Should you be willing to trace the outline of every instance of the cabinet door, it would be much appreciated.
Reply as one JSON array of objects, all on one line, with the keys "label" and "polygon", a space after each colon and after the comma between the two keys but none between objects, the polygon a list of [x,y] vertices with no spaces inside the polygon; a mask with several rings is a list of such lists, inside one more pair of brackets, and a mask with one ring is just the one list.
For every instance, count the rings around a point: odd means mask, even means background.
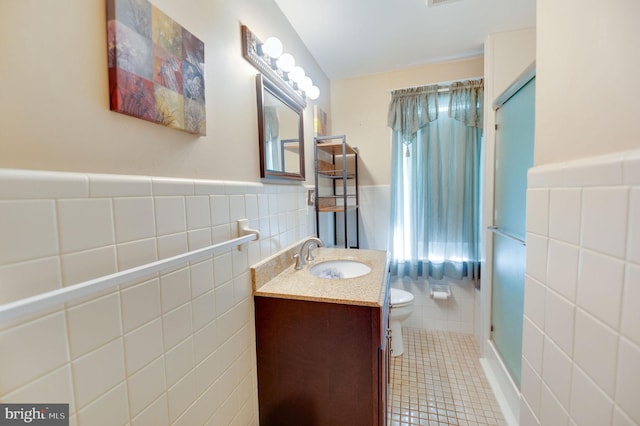
[{"label": "cabinet door", "polygon": [[261,426],[337,425],[368,426],[379,424],[379,398],[378,394],[380,333],[380,308],[261,297],[255,297],[256,344],[257,356],[259,412]]}]

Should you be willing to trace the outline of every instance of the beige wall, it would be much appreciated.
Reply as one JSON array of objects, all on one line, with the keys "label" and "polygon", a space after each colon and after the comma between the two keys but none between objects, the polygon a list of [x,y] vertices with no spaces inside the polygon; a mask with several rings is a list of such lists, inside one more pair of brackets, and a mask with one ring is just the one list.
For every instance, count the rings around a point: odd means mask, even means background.
[{"label": "beige wall", "polygon": [[[66,0],[63,8],[59,2],[51,0],[3,0],[0,4],[0,129],[0,168],[14,168],[187,177],[250,181],[259,181],[255,79],[256,70],[241,56],[240,24],[244,23],[261,39],[276,34],[321,89],[320,105],[329,112],[329,82],[272,0],[263,1],[239,0],[154,0],[153,4],[205,42],[207,136],[199,137],[109,111],[106,42],[105,0]],[[312,153],[313,123],[311,102],[305,112],[307,150]],[[307,175],[312,177],[312,155],[307,155]]]},{"label": "beige wall", "polygon": [[346,134],[348,143],[359,148],[361,161],[359,169],[360,176],[359,185],[388,185],[390,181],[391,132],[387,125],[387,114],[390,97],[390,90],[406,87],[452,81],[483,76],[483,57],[432,64],[399,71],[332,81],[331,86],[332,97],[331,102],[332,120],[331,129],[334,134]]},{"label": "beige wall", "polygon": [[487,102],[485,111],[491,111],[493,102],[514,82],[526,68],[536,60],[536,32],[534,28],[503,32],[490,34],[487,38],[485,44],[485,93]]},{"label": "beige wall", "polygon": [[596,2],[539,0],[537,4],[538,45],[536,93],[536,131],[535,164],[539,165],[587,157],[611,152],[624,151],[640,146],[640,119],[638,103],[640,88],[635,79],[640,73],[640,28],[637,23],[640,12],[640,2],[633,0],[616,0],[608,2]]}]

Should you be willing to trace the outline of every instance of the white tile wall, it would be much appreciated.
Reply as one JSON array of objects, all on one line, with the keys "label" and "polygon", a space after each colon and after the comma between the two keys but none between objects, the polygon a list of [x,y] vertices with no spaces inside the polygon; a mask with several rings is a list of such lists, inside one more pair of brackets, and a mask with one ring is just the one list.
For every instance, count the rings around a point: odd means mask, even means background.
[{"label": "white tile wall", "polygon": [[[587,424],[592,424],[605,425],[611,423],[613,408],[613,400],[603,393],[601,389],[579,368],[575,368],[573,374],[573,380],[571,392],[571,396],[570,413],[572,418],[578,425]],[[588,410],[584,407],[591,407]]]},{"label": "white tile wall", "polygon": [[560,348],[547,338],[544,342],[543,357],[543,364],[542,379],[546,385],[563,407],[569,407],[571,380],[571,360]]},{"label": "white tile wall", "polygon": [[541,394],[540,422],[539,424],[554,426],[565,426],[569,425],[569,417],[567,412],[553,394],[551,390],[543,383]]},{"label": "white tile wall", "polygon": [[[528,206],[527,288],[525,294],[525,317],[523,335],[523,374],[521,406],[521,425],[640,425],[640,291],[640,182],[640,151],[532,168],[529,173]],[[544,192],[549,194],[549,204],[544,203]],[[548,223],[548,235],[544,231],[544,222]]]},{"label": "white tile wall", "polygon": [[524,357],[524,361],[529,362],[536,373],[541,376],[542,374],[543,352],[544,335],[540,328],[531,322],[529,318],[525,316],[523,323],[523,343],[522,352]]},{"label": "white tile wall", "polygon": [[60,260],[58,257],[50,257],[29,261],[0,266],[0,281],[2,283],[2,292],[0,292],[0,303],[5,303],[61,288],[62,284]]},{"label": "white tile wall", "polygon": [[[413,311],[411,315],[402,325],[409,327],[474,334],[475,328],[476,292],[473,281],[448,279],[438,280],[427,280],[421,277],[415,280],[409,277],[392,277],[391,287],[402,289],[408,291],[414,295]],[[439,285],[449,284],[452,293],[451,297],[445,300],[437,300],[430,297],[429,283]]]},{"label": "white tile wall", "polygon": [[148,263],[158,260],[158,248],[156,238],[150,238],[146,239],[133,241],[116,245],[118,270],[124,270]]},{"label": "white tile wall", "polygon": [[542,380],[528,362],[525,360],[522,364],[521,385],[520,391],[528,403],[533,415],[539,416],[540,408],[540,401]]},{"label": "white tile wall", "polygon": [[79,411],[77,415],[78,421],[78,425],[89,425],[126,424],[129,418],[129,406],[127,398],[127,389],[125,383],[121,383]]},{"label": "white tile wall", "polygon": [[566,354],[573,354],[575,305],[566,299],[552,291],[547,291],[545,299],[543,303],[545,308],[544,310],[545,316],[544,324],[548,324],[549,327],[544,328],[547,336]]},{"label": "white tile wall", "polygon": [[576,293],[579,265],[579,247],[554,239],[550,239],[549,244],[547,280],[547,284],[549,288],[574,303],[576,299]]},{"label": "white tile wall", "polygon": [[129,198],[114,198],[114,205],[115,227],[116,238],[119,243],[126,242],[148,238],[155,236],[155,225],[153,197],[131,197]]},{"label": "white tile wall", "polygon": [[130,331],[159,317],[161,312],[160,297],[160,288],[158,279],[153,279],[148,281],[132,286],[122,290],[120,295],[121,299],[123,330],[125,333]]},{"label": "white tile wall", "polygon": [[[56,221],[55,201],[51,200],[39,200],[9,201],[1,200],[0,205],[0,233],[3,237],[0,242],[0,264],[4,265],[59,254],[59,236]],[[7,178],[7,175],[1,177]]]},{"label": "white tile wall", "polygon": [[[69,345],[72,358],[77,358],[119,337],[122,331],[119,295],[113,292],[112,294],[98,298],[74,307],[68,309],[67,314],[67,318],[69,338]],[[86,327],[90,323],[94,325],[91,327]]]},{"label": "white tile wall", "polygon": [[[640,215],[630,214],[629,218],[628,237],[628,242],[627,259],[635,263],[640,263]],[[630,197],[630,212],[635,212],[640,211],[640,188],[634,187],[631,192]]]},{"label": "white tile wall", "polygon": [[117,339],[106,345],[75,360],[72,363],[72,371],[74,379],[74,384],[75,400],[78,407],[80,409],[86,406],[94,400],[120,383],[124,381],[125,377],[125,373],[123,343],[122,339]]},{"label": "white tile wall", "polygon": [[[34,380],[68,363],[69,355],[65,317],[64,313],[55,313],[8,329],[0,332],[0,345],[2,356],[2,362],[0,362],[0,395],[6,394],[28,384]],[[47,348],[45,353],[41,348]]]},{"label": "white tile wall", "polygon": [[111,199],[74,199],[66,200],[57,201],[58,228],[60,233],[60,245],[62,253],[70,253],[114,244],[114,226],[111,203]]},{"label": "white tile wall", "polygon": [[132,374],[142,368],[156,358],[162,355],[163,351],[163,344],[162,323],[160,319],[156,319],[128,333],[124,336],[125,354],[125,358],[127,374]]},{"label": "white tile wall", "polygon": [[616,400],[620,407],[627,412],[630,417],[637,423],[640,423],[640,407],[638,398],[640,378],[640,348],[625,339],[621,339],[618,361],[618,368],[616,394]]},{"label": "white tile wall", "polygon": [[298,185],[277,185],[133,176],[97,175],[0,169],[0,303],[6,303],[161,259],[237,236],[236,219],[247,217],[252,227],[260,230],[261,240],[247,244],[242,251],[233,250],[110,290],[16,321],[0,324],[0,402],[70,402],[70,425],[129,424],[140,425],[257,424],[257,401],[253,317],[249,266],[314,233],[314,211],[306,206],[306,189]]},{"label": "white tile wall", "polygon": [[361,248],[387,250],[387,245],[389,233],[390,219],[390,186],[385,185],[383,186],[364,186],[359,188],[360,218],[360,244]]},{"label": "white tile wall", "polygon": [[525,277],[525,297],[524,312],[532,322],[540,328],[544,328],[545,318],[545,309],[541,309],[540,307],[545,305],[546,287],[536,280],[529,276]]},{"label": "white tile wall", "polygon": [[640,310],[637,306],[637,301],[640,300],[640,266],[636,265],[628,265],[626,272],[625,292],[623,296],[623,302],[621,322],[621,334],[640,346]]}]

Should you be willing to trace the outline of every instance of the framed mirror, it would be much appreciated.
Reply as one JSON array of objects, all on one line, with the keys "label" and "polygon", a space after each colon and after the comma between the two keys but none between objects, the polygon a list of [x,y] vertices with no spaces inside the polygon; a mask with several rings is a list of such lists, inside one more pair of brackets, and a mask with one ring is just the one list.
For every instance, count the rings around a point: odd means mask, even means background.
[{"label": "framed mirror", "polygon": [[258,115],[258,127],[261,177],[298,180],[305,180],[303,116],[303,106],[294,100],[262,74],[257,74],[256,79]]}]

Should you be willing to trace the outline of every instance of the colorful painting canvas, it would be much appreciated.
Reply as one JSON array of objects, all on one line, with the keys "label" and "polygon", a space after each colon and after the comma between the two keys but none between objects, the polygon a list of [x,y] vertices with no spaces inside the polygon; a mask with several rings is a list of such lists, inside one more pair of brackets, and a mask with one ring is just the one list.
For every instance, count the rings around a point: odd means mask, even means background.
[{"label": "colorful painting canvas", "polygon": [[107,0],[108,65],[109,71],[110,109],[115,111],[199,135],[206,135],[205,85],[204,80],[204,43],[146,0]]}]

